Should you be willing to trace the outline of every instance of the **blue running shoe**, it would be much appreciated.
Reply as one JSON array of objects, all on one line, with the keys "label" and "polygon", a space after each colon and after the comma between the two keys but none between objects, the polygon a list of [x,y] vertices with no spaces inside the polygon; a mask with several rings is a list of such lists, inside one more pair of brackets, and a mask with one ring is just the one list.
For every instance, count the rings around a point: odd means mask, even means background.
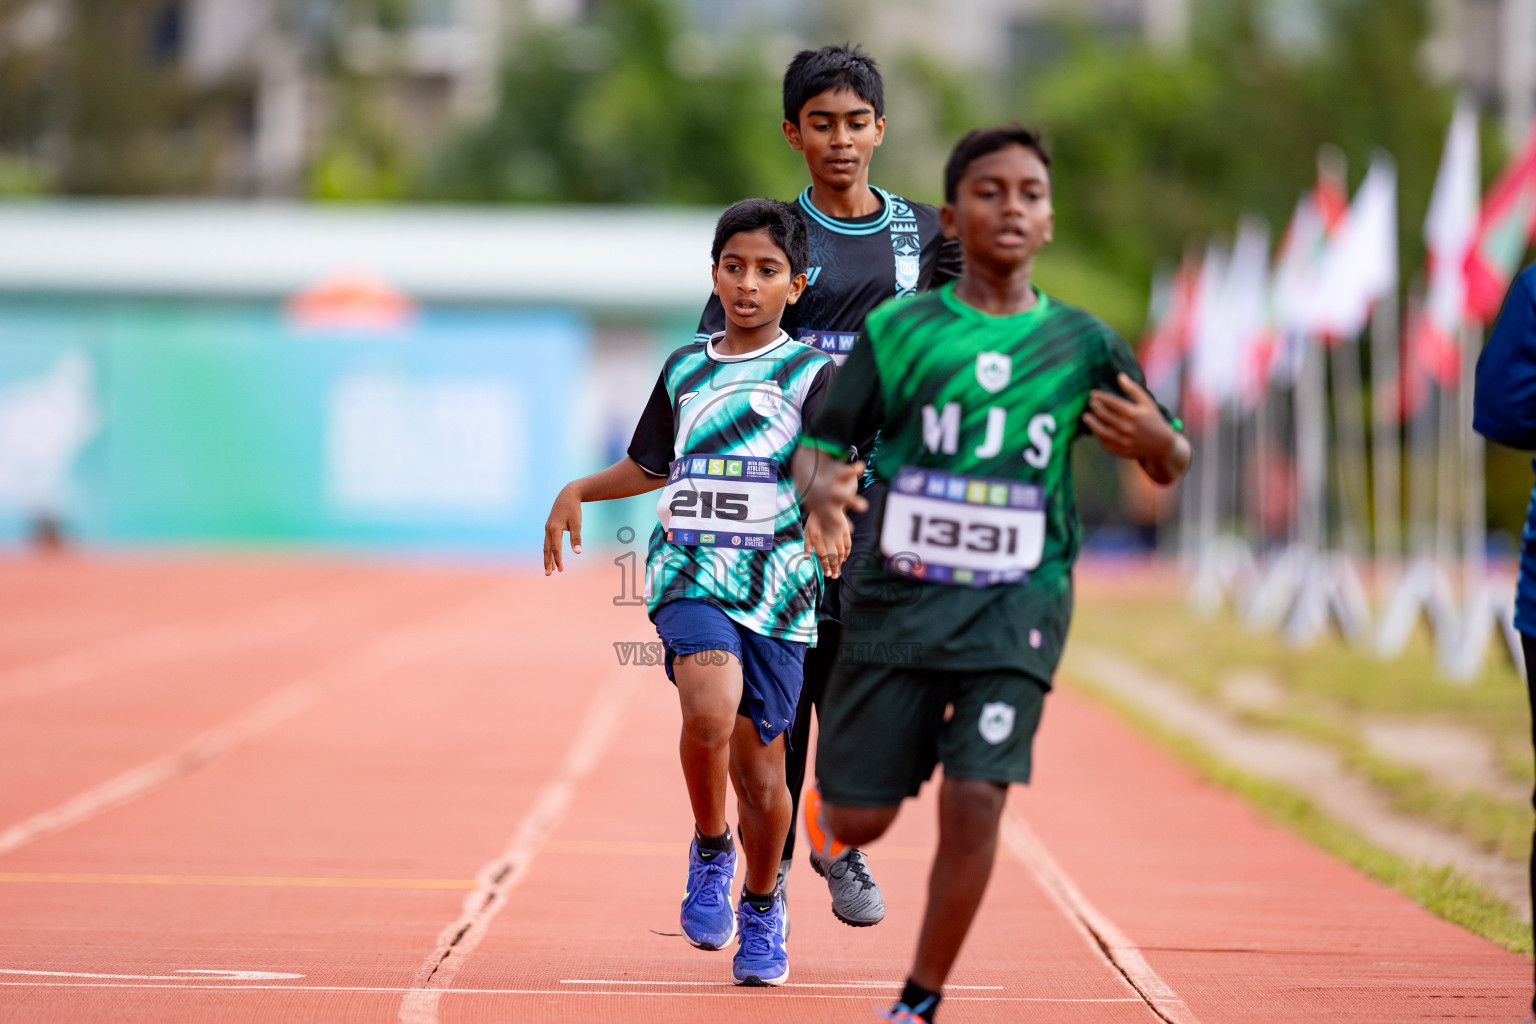
[{"label": "blue running shoe", "polygon": [[681,907],[680,922],[684,936],[691,945],[706,950],[719,950],[729,944],[736,935],[736,915],[732,907],[731,890],[737,860],[735,851],[700,851],[696,840],[691,843],[687,884]]},{"label": "blue running shoe", "polygon": [[780,986],[786,982],[789,974],[787,952],[785,946],[787,931],[787,912],[782,894],[777,894],[768,911],[759,911],[743,900],[737,910],[739,939],[733,965],[733,976],[736,984],[746,986]]}]

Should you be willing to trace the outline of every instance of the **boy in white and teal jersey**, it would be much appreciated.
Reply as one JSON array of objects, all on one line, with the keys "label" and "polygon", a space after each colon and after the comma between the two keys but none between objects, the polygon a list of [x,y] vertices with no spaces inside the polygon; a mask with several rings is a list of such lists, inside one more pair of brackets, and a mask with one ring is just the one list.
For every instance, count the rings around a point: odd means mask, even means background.
[{"label": "boy in white and teal jersey", "polygon": [[[678,600],[707,600],[739,625],[762,636],[814,646],[816,639],[816,606],[821,594],[820,566],[803,550],[799,503],[792,479],[780,467],[787,466],[801,435],[802,416],[816,412],[830,379],[830,358],[781,334],[757,351],[732,356],[719,351],[724,332],[677,350],[668,358],[628,449],[630,458],[649,473],[667,478],[670,491],[658,508],[659,520],[648,548],[645,593],[650,615]],[[793,707],[766,728],[766,741],[793,724]]]},{"label": "boy in white and teal jersey", "polygon": [[[727,311],[724,330],[678,350],[667,360],[623,461],[563,488],[546,522],[545,573],[563,568],[564,533],[580,553],[581,504],[662,489],[648,555],[646,593],[649,612],[666,649],[666,671],[676,684],[683,717],[680,756],[696,824],[680,918],[684,938],[697,947],[715,951],[738,939],[732,977],[741,985],[782,985],[788,978],[786,910],[776,875],[792,812],[785,780],[784,752],[800,692],[805,651],[814,642],[823,571],[811,546],[821,553],[827,573],[835,577],[852,536],[843,518],[826,538],[804,532],[788,465],[807,421],[815,415],[832,376],[831,357],[784,334],[779,319],[805,288],[806,230],[795,208],[772,200],[746,200],[727,209],[717,225],[713,249],[715,288]],[[735,908],[730,894],[737,863],[735,842],[724,816],[727,780],[736,790],[746,876]]]},{"label": "boy in white and teal jersey", "polygon": [[[1140,369],[1126,344],[1096,317],[1043,295],[1031,283],[1033,257],[1053,231],[1048,157],[1038,138],[1021,128],[973,132],[957,144],[946,169],[944,231],[960,240],[966,263],[960,280],[931,293],[891,301],[873,312],[795,461],[813,531],[865,508],[879,524],[875,558],[851,563],[845,575],[843,644],[822,704],[817,770],[827,824],[837,840],[857,845],[879,838],[940,762],[945,767],[940,799],[940,837],[917,954],[905,988],[887,1020],[929,1023],[990,874],[1008,784],[1030,780],[1034,736],[1071,614],[1071,568],[1080,545],[1068,450],[1075,437],[1092,432],[1112,454],[1137,460],[1156,482],[1172,483],[1186,468],[1191,453],[1174,420],[1146,394]],[[881,439],[869,466],[887,489],[856,493],[861,466],[841,463],[846,444],[878,427]]]}]

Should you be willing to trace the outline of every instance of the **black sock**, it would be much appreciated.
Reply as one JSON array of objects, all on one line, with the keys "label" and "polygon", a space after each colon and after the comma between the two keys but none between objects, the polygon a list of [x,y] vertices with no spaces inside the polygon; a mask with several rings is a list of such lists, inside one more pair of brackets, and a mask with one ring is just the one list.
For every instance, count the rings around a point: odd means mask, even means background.
[{"label": "black sock", "polygon": [[741,892],[741,901],[760,913],[767,913],[772,907],[776,898],[776,893],[762,894],[753,893],[744,886]]},{"label": "black sock", "polygon": [[909,976],[905,984],[900,1001],[930,1023],[934,1020],[937,1007],[942,998],[941,993],[930,990],[912,981]]},{"label": "black sock", "polygon": [[719,852],[731,852],[734,847],[732,834],[728,825],[724,832],[717,836],[706,836],[702,834],[696,824],[695,833],[695,840],[699,849],[701,859],[707,862],[712,861]]}]

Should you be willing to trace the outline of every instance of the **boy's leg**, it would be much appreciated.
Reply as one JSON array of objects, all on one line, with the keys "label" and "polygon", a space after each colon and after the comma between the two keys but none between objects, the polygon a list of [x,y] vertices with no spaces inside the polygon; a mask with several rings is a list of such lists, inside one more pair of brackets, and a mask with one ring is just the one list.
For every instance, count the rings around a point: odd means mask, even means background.
[{"label": "boy's leg", "polygon": [[754,893],[765,894],[773,892],[776,886],[780,856],[792,814],[789,793],[785,783],[785,738],[782,733],[767,745],[763,744],[754,721],[736,716],[729,752],[730,777],[738,799],[740,845],[747,864],[746,887]]},{"label": "boy's leg", "polygon": [[795,721],[785,756],[786,782],[791,801],[790,823],[782,854],[784,860],[792,860],[797,834],[797,823],[809,752],[810,727],[813,709],[818,707],[836,657],[841,635],[841,625],[834,620],[824,619],[818,623],[818,645],[806,651],[804,666],[803,686],[797,708]]},{"label": "boy's leg", "polygon": [[737,727],[737,713],[742,691],[741,667],[738,659],[721,651],[705,651],[677,657],[673,667],[683,718],[679,747],[682,766],[697,827],[706,836],[720,835],[726,831],[725,804],[732,735]]},{"label": "boy's leg", "polygon": [[897,816],[900,809],[900,804],[883,807],[855,807],[825,802],[823,808],[829,827],[837,840],[851,846],[860,846],[873,842],[883,836]]},{"label": "boy's leg", "polygon": [[789,968],[787,951],[788,921],[783,895],[777,884],[778,867],[792,808],[785,782],[784,735],[781,731],[765,744],[753,719],[738,718],[730,753],[730,775],[738,797],[740,842],[748,866],[737,912],[739,943],[733,962],[733,978],[738,985],[780,985],[787,981]]},{"label": "boy's leg", "polygon": [[910,980],[934,993],[940,992],[954,963],[987,886],[995,858],[999,822],[1006,800],[1006,785],[985,780],[945,777],[940,790],[940,827],[939,842],[930,874],[927,905]]}]

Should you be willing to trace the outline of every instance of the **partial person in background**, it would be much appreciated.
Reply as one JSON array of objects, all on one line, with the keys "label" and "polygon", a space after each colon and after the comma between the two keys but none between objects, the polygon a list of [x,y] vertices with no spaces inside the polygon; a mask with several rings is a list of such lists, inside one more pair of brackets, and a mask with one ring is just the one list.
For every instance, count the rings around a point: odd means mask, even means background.
[{"label": "partial person in background", "polygon": [[[1523,450],[1536,450],[1536,265],[1523,270],[1512,286],[1477,365],[1473,427],[1491,441]],[[1532,741],[1536,748],[1536,687],[1532,687],[1532,667],[1536,662],[1536,491],[1533,491],[1523,531],[1514,623],[1521,635],[1528,691],[1533,714]],[[1536,896],[1536,833],[1533,833],[1533,850],[1529,868],[1532,892]],[[1533,1014],[1536,1014],[1536,991],[1533,991]]]}]

